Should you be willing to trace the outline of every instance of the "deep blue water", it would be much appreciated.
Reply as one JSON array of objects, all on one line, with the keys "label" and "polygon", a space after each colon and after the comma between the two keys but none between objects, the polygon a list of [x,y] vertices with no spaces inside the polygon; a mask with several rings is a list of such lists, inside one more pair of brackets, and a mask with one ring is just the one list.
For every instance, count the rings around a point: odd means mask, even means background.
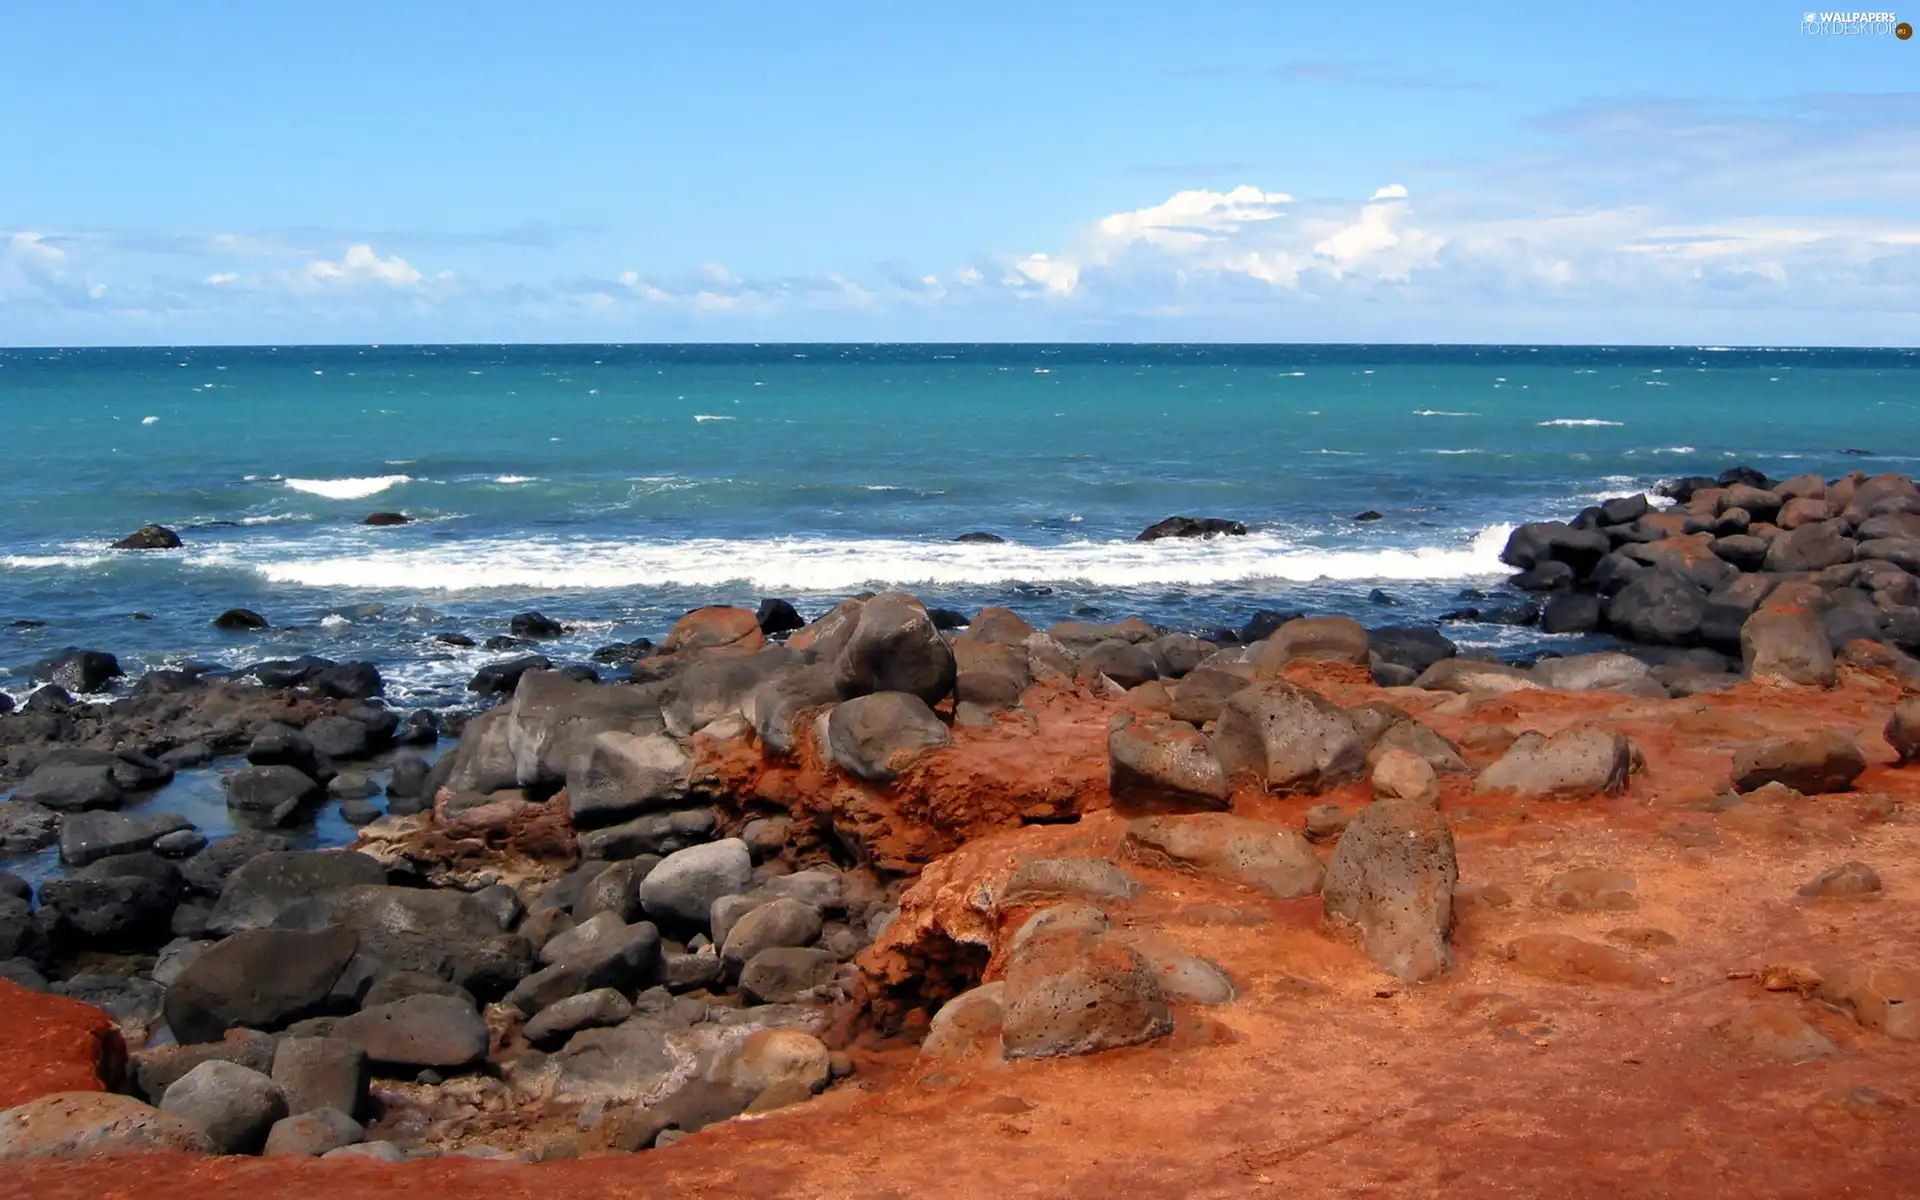
[{"label": "deep blue water", "polygon": [[[562,656],[621,638],[660,635],[685,608],[782,594],[810,614],[855,591],[896,583],[954,608],[1006,602],[1035,620],[1137,614],[1183,628],[1238,621],[1260,606],[1352,612],[1374,622],[1434,616],[1465,586],[1496,586],[1505,525],[1573,512],[1590,500],[1746,461],[1774,474],[1909,468],[1920,450],[1920,351],[1346,346],[764,346],[364,347],[0,350],[0,397],[11,455],[0,479],[0,622],[35,619],[45,626],[0,628],[0,685],[18,695],[31,662],[68,643],[113,651],[132,669],[189,659],[230,664],[303,652],[380,661],[403,700],[451,702],[485,651],[448,651],[428,635],[454,629],[483,639],[530,606],[578,626]],[[1174,512],[1244,519],[1252,535],[1203,543],[1132,543],[1139,529]],[[149,520],[177,527],[188,545],[171,553],[111,552],[106,544]],[[222,635],[207,622],[236,604],[261,610],[276,626],[266,634]],[[1460,640],[1507,646],[1536,635],[1455,625]],[[414,525],[372,529],[356,523],[375,508],[406,511]],[[1005,546],[952,544],[969,529],[1002,534]],[[1365,599],[1378,586],[1404,601],[1385,611]]]}]

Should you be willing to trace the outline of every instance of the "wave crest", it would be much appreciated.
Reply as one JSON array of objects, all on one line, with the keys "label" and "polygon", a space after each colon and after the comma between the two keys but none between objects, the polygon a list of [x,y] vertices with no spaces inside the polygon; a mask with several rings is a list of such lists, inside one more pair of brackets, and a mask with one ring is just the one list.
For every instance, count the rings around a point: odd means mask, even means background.
[{"label": "wave crest", "polygon": [[398,485],[410,482],[412,477],[402,474],[371,477],[359,477],[336,479],[305,479],[289,478],[284,480],[284,486],[299,491],[337,500],[349,500],[366,498]]}]

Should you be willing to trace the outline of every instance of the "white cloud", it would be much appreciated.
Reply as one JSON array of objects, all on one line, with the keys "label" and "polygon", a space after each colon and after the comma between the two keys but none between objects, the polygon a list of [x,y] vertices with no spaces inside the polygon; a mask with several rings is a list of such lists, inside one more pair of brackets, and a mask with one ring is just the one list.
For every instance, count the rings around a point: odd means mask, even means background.
[{"label": "white cloud", "polygon": [[1377,201],[1397,199],[1406,199],[1409,194],[1408,189],[1402,184],[1391,184],[1379,188],[1370,196],[1370,201]]},{"label": "white cloud", "polygon": [[218,272],[207,276],[203,281],[206,285],[217,286],[236,282],[239,278],[237,273],[229,271],[227,272]]},{"label": "white cloud", "polygon": [[413,286],[421,281],[422,273],[397,255],[383,259],[377,256],[370,245],[360,244],[349,247],[340,261],[316,260],[307,264],[306,271],[312,279],[328,283],[361,283],[374,282],[397,286]]},{"label": "white cloud", "polygon": [[1071,294],[1079,284],[1080,268],[1071,261],[1052,257],[1045,253],[1035,253],[1015,262],[1014,267],[1022,275],[1052,292],[1063,294]]}]

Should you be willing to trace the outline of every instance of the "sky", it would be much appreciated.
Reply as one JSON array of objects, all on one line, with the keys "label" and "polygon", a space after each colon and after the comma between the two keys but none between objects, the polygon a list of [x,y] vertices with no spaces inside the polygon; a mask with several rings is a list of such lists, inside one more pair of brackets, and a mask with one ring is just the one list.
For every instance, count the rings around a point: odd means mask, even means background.
[{"label": "sky", "polygon": [[704,341],[1227,341],[1920,345],[1920,41],[1805,26],[1806,10],[1771,2],[1551,4],[972,3],[447,3],[5,0],[0,76],[0,345]]}]

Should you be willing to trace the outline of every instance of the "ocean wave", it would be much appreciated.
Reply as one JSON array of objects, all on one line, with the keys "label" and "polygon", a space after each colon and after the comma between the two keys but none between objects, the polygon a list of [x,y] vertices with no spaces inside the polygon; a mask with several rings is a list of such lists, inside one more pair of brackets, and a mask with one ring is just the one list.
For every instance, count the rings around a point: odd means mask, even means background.
[{"label": "ocean wave", "polygon": [[284,479],[284,487],[336,500],[364,499],[398,485],[410,482],[412,477],[402,474],[371,477],[357,477],[337,479]]},{"label": "ocean wave", "polygon": [[1561,418],[1537,422],[1538,427],[1621,427],[1623,422],[1592,418]]},{"label": "ocean wave", "polygon": [[314,519],[311,514],[299,513],[257,515],[240,518],[237,523],[243,526],[249,526],[309,521]]},{"label": "ocean wave", "polygon": [[1476,412],[1433,410],[1414,410],[1413,415],[1424,417],[1445,417],[1456,418],[1481,416],[1482,414]]},{"label": "ocean wave", "polygon": [[108,555],[78,553],[63,555],[13,555],[0,557],[0,567],[25,570],[44,569],[72,569],[92,567],[108,561]]},{"label": "ocean wave", "polygon": [[1447,456],[1474,455],[1488,453],[1483,449],[1431,449],[1422,452]]},{"label": "ocean wave", "polygon": [[268,582],[303,586],[457,592],[492,589],[587,590],[662,586],[715,587],[732,584],[762,590],[837,593],[878,585],[992,585],[1013,582],[1055,582],[1119,588],[1162,585],[1202,586],[1255,581],[1382,580],[1423,581],[1493,576],[1506,572],[1498,557],[1513,526],[1493,525],[1456,544],[1396,549],[1339,549],[1303,545],[1268,533],[1196,542],[1084,541],[1048,546],[933,543],[893,539],[823,540],[796,538],[749,540],[702,539],[653,544],[608,540],[488,540],[419,550],[213,559],[208,564],[251,568]]},{"label": "ocean wave", "polygon": [[696,423],[701,423],[721,421],[733,421],[737,419],[733,416],[727,415],[697,414],[693,418]]},{"label": "ocean wave", "polygon": [[517,475],[502,475],[495,477],[492,481],[497,484],[508,485],[523,484],[537,481],[537,477],[532,477]]}]

